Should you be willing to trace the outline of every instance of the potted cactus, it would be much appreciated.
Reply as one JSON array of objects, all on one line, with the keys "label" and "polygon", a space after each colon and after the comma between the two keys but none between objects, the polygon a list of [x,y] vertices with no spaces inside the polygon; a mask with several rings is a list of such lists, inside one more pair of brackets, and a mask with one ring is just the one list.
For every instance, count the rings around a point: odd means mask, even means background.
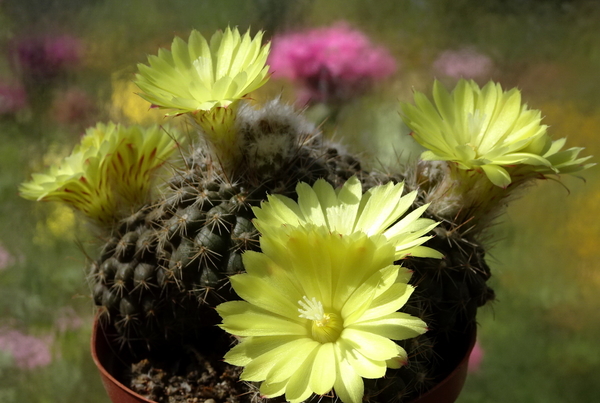
[{"label": "potted cactus", "polygon": [[[482,87],[462,79],[451,94],[436,82],[433,103],[423,94],[415,93],[415,104],[402,104],[401,112],[415,139],[427,149],[418,162],[401,172],[368,172],[357,156],[346,153],[341,145],[321,138],[318,130],[293,108],[276,99],[257,106],[247,95],[269,81],[268,44],[262,45],[262,32],[253,36],[229,28],[207,39],[194,30],[187,42],[176,37],[170,49],[149,57],[149,65],[141,64],[135,81],[143,98],[176,119],[188,118],[190,128],[185,134],[171,126],[145,128],[102,123],[90,129],[64,163],[22,185],[21,196],[42,201],[58,200],[70,204],[92,223],[99,238],[97,250],[90,252],[89,277],[92,297],[99,310],[93,339],[97,363],[107,367],[110,353],[130,367],[101,369],[106,377],[126,384],[129,401],[215,401],[248,402],[261,400],[370,402],[415,401],[451,373],[464,383],[464,371],[457,374],[473,344],[477,308],[494,298],[486,282],[490,275],[480,237],[515,193],[532,180],[589,169],[588,157],[579,158],[580,148],[562,149],[565,140],[551,141],[538,113],[522,104],[518,90],[505,91],[495,82]],[[459,392],[455,389],[444,397],[452,402]]]}]

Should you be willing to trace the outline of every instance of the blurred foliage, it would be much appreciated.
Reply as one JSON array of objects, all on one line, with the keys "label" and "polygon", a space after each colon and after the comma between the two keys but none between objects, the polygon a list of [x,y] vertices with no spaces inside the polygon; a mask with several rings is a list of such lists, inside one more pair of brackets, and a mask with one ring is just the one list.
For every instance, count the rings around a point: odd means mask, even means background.
[{"label": "blurred foliage", "polygon": [[[89,354],[89,339],[93,310],[85,278],[85,253],[95,253],[94,237],[79,217],[56,205],[32,203],[18,198],[17,185],[52,161],[67,155],[82,129],[57,122],[50,104],[66,88],[81,87],[97,106],[96,119],[143,123],[164,120],[136,97],[131,81],[137,63],[145,63],[147,55],[170,45],[173,35],[187,36],[192,27],[206,34],[229,25],[256,30],[266,27],[268,36],[298,28],[324,26],[344,19],[390,50],[401,64],[397,75],[365,97],[350,101],[338,116],[334,136],[347,139],[349,148],[372,158],[371,164],[393,164],[419,152],[399,118],[397,100],[411,100],[412,88],[429,93],[434,78],[440,74],[431,66],[442,51],[469,48],[491,57],[495,67],[483,80],[495,79],[505,87],[519,86],[531,108],[541,109],[553,138],[568,137],[567,146],[586,146],[584,154],[600,156],[600,2],[589,0],[383,0],[376,2],[361,0],[127,0],[3,0],[0,4],[0,48],[7,49],[12,40],[31,35],[70,34],[83,40],[85,49],[80,67],[46,88],[48,103],[0,119],[0,244],[12,257],[8,266],[0,269],[0,325],[15,326],[33,335],[49,335],[53,340],[53,363],[30,371],[16,369],[7,354],[0,354],[0,402],[108,402]],[[489,261],[493,268],[497,302],[481,310],[479,334],[484,356],[480,372],[471,374],[459,403],[600,401],[600,350],[596,344],[600,336],[600,273],[595,255],[600,243],[600,172],[597,167],[581,175],[586,181],[563,177],[563,185],[550,181],[536,185],[511,205],[502,220],[489,232]],[[288,83],[273,81],[255,96],[259,100],[278,95],[294,100],[294,88]],[[0,80],[19,80],[22,72],[16,71],[8,54],[0,55]],[[82,327],[65,329],[58,325],[67,307],[75,312],[83,323]],[[438,76],[449,87],[457,80]]]}]

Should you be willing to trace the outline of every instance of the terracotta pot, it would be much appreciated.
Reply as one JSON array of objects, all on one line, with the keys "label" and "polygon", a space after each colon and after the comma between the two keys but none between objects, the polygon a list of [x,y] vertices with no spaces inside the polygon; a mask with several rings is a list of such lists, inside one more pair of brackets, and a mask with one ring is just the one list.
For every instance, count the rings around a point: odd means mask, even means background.
[{"label": "terracotta pot", "polygon": [[136,393],[121,383],[115,376],[119,368],[127,368],[128,357],[122,355],[117,346],[114,346],[112,342],[103,330],[101,325],[98,319],[96,319],[93,326],[91,344],[91,352],[94,362],[98,368],[100,373],[102,382],[112,403],[156,403],[147,399]]},{"label": "terracotta pot", "polygon": [[452,371],[438,384],[428,391],[409,403],[454,403],[460,394],[465,383],[467,376],[469,359],[476,342],[476,328],[474,325],[463,339],[465,345],[456,347],[464,349],[462,355],[458,357],[458,362]]},{"label": "terracotta pot", "polygon": [[[119,371],[127,367],[131,360],[125,355],[118,351],[118,347],[114,346],[105,334],[97,319],[94,323],[91,344],[92,357],[99,370],[103,384],[110,398],[113,403],[156,403],[134,392],[120,382],[115,376]],[[467,375],[468,361],[476,339],[476,329],[474,328],[466,336],[463,346],[457,347],[463,349],[464,353],[457,364],[447,377],[433,388],[410,403],[453,403],[458,397],[464,385]]]}]

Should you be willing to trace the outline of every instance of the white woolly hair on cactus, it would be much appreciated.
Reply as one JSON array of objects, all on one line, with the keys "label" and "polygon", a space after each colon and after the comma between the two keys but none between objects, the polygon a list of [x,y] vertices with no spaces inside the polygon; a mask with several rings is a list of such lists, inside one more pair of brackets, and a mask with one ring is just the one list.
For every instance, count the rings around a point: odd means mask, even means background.
[{"label": "white woolly hair on cactus", "polygon": [[237,122],[237,131],[240,136],[241,147],[246,165],[255,169],[276,169],[277,165],[293,157],[300,147],[310,143],[315,137],[317,130],[315,126],[303,117],[290,105],[283,103],[279,97],[268,102],[261,109],[254,109],[248,102],[240,107]]}]

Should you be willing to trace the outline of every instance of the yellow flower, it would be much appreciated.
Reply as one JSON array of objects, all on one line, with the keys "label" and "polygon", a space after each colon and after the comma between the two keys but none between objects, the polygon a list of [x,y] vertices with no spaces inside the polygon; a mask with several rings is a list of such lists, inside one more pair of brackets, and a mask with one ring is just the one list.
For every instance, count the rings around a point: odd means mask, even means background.
[{"label": "yellow flower", "polygon": [[215,107],[226,107],[263,85],[268,79],[268,68],[266,64],[270,44],[261,47],[262,30],[252,40],[249,31],[242,37],[237,29],[226,28],[225,32],[219,31],[212,36],[210,43],[197,31],[193,29],[187,44],[179,37],[175,37],[170,51],[161,49],[158,56],[149,56],[149,66],[138,64],[139,73],[136,77],[136,83],[143,92],[139,95],[158,107],[174,110],[169,115],[200,111],[207,111]]},{"label": "yellow flower", "polygon": [[397,260],[410,255],[412,256],[441,258],[442,254],[430,248],[420,245],[432,237],[426,235],[439,223],[420,217],[429,206],[425,205],[417,208],[400,219],[411,207],[417,195],[416,190],[402,197],[403,183],[397,184],[390,183],[369,189],[363,196],[361,182],[354,175],[337,191],[324,180],[320,179],[311,187],[304,182],[297,185],[298,203],[283,195],[268,195],[268,202],[263,202],[260,208],[253,208],[256,218],[253,223],[263,235],[267,235],[282,226],[295,227],[310,224],[326,226],[329,230],[344,235],[360,232],[370,235],[383,234],[395,247]]},{"label": "yellow flower", "polygon": [[110,115],[113,120],[118,121],[125,121],[134,124],[145,125],[160,124],[165,122],[164,113],[156,108],[150,108],[147,102],[136,94],[137,88],[133,82],[128,78],[121,78],[116,73],[112,78],[112,89]]},{"label": "yellow flower", "polygon": [[41,201],[60,201],[68,204],[102,225],[110,224],[121,218],[120,215],[145,203],[151,189],[151,178],[155,170],[166,162],[177,146],[176,132],[166,133],[166,129],[156,126],[146,129],[136,126],[126,127],[110,123],[106,125],[101,124],[89,129],[70,155],[59,165],[52,166],[46,174],[34,173],[32,181],[24,183],[20,186],[21,196],[27,199]]},{"label": "yellow flower", "polygon": [[35,232],[32,241],[36,246],[51,248],[56,246],[57,241],[64,242],[74,241],[77,236],[78,223],[72,209],[65,205],[55,204],[51,209],[47,210],[48,214],[46,220],[37,220]]},{"label": "yellow flower", "polygon": [[481,89],[474,81],[460,80],[451,95],[437,80],[434,85],[433,94],[435,105],[430,102],[424,94],[415,93],[415,105],[403,104],[402,109],[405,123],[412,129],[414,139],[429,150],[420,155],[423,160],[440,160],[454,162],[462,170],[482,170],[494,185],[506,188],[512,181],[511,174],[514,172],[521,176],[537,176],[562,173],[570,173],[588,168],[583,162],[589,158],[577,158],[581,148],[572,148],[564,151],[560,151],[564,144],[564,138],[553,142],[546,133],[546,126],[541,124],[541,115],[539,111],[527,109],[527,105],[522,104],[520,90],[503,91],[500,84],[490,82]]},{"label": "yellow flower", "polygon": [[261,238],[262,253],[248,251],[242,256],[247,273],[231,276],[231,284],[243,301],[230,301],[217,306],[217,310],[223,319],[222,328],[231,334],[242,337],[241,343],[232,348],[225,356],[227,363],[245,367],[240,379],[262,383],[259,391],[268,398],[284,395],[289,402],[302,402],[313,393],[323,395],[333,390],[344,403],[360,403],[365,390],[362,378],[379,378],[384,376],[387,368],[398,368],[407,363],[407,352],[393,341],[415,337],[427,331],[426,324],[420,319],[398,311],[406,302],[414,288],[407,283],[412,273],[404,268],[393,264],[395,259],[394,246],[382,235],[368,236],[361,232],[344,235],[330,232],[328,228],[310,225],[289,229],[282,227]]},{"label": "yellow flower", "polygon": [[157,107],[173,110],[166,115],[191,114],[203,130],[215,159],[230,173],[237,165],[240,152],[234,125],[238,101],[263,85],[269,79],[266,62],[270,44],[261,46],[262,30],[252,39],[248,30],[242,37],[238,30],[227,28],[225,32],[217,31],[208,42],[197,30],[192,31],[188,43],[177,37],[173,42],[170,51],[161,49],[157,56],[149,56],[149,66],[139,63],[135,82],[142,91],[139,95]]}]

